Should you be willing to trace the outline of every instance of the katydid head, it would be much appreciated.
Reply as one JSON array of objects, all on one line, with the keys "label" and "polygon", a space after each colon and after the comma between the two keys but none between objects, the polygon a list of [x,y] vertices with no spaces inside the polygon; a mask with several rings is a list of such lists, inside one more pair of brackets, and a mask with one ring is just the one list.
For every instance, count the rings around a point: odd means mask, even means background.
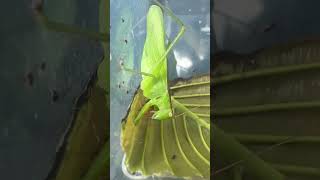
[{"label": "katydid head", "polygon": [[152,119],[161,120],[167,120],[172,118],[173,114],[171,107],[170,101],[169,100],[170,98],[168,94],[163,95],[165,96],[160,97],[150,100],[154,105],[157,109],[154,113],[152,117]]},{"label": "katydid head", "polygon": [[153,114],[152,119],[159,120],[166,120],[171,119],[173,114],[172,113],[171,109],[169,108],[170,109],[166,109],[159,111],[157,111]]}]

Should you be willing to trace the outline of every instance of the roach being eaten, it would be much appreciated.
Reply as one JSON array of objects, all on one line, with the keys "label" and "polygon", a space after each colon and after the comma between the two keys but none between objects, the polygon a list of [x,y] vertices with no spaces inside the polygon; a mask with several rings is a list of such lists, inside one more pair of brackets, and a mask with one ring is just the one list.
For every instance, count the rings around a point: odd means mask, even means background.
[{"label": "roach being eaten", "polygon": [[125,39],[124,41],[126,45],[128,43],[129,42]]}]

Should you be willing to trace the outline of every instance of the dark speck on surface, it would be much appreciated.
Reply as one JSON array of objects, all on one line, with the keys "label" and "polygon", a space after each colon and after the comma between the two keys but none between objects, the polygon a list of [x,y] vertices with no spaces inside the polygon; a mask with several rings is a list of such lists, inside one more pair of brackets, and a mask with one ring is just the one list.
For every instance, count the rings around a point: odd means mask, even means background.
[{"label": "dark speck on surface", "polygon": [[176,155],[174,155],[170,158],[174,160],[175,158],[176,160]]},{"label": "dark speck on surface", "polygon": [[123,66],[124,64],[123,60],[120,58],[120,63],[119,61],[120,66]]},{"label": "dark speck on surface", "polygon": [[51,98],[53,102],[54,102],[58,101],[59,97],[59,95],[57,91],[55,90],[51,90]]},{"label": "dark speck on surface", "polygon": [[25,79],[26,77],[25,81],[26,79],[26,83],[30,86],[33,86],[34,82],[34,77],[32,72],[29,72],[27,73]]},{"label": "dark speck on surface", "polygon": [[269,25],[264,28],[263,32],[268,32],[275,28],[276,25],[273,23]]},{"label": "dark speck on surface", "polygon": [[43,71],[46,69],[46,63],[44,62],[43,61],[40,65],[40,70]]}]

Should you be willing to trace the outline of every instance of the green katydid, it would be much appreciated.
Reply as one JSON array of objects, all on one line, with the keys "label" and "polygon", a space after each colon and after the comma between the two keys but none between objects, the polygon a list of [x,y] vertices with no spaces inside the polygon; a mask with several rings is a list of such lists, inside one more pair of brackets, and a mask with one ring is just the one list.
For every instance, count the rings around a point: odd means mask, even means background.
[{"label": "green katydid", "polygon": [[[152,106],[156,106],[158,109],[151,118],[161,120],[169,119],[173,115],[171,104],[170,96],[168,91],[167,72],[167,59],[166,57],[172,48],[179,39],[183,35],[185,31],[185,27],[181,21],[168,9],[162,6],[159,2],[155,1],[157,5],[150,6],[147,17],[147,33],[145,42],[143,52],[141,63],[141,69],[143,77],[141,84],[141,88],[145,97],[146,97],[150,100],[144,105],[134,121],[136,124],[143,116]],[[170,16],[174,18],[181,28],[178,34],[172,42],[168,46],[166,50],[165,44],[165,40],[164,23],[162,9],[164,9]]]},{"label": "green katydid", "polygon": [[[166,57],[173,47],[183,35],[185,31],[185,27],[182,21],[177,17],[174,14],[171,10],[165,7],[155,0],[157,5],[152,5],[149,9],[147,17],[147,33],[145,42],[143,52],[141,63],[141,68],[143,79],[141,82],[140,87],[143,92],[143,95],[150,100],[144,105],[134,121],[135,124],[137,124],[148,110],[153,106],[155,106],[159,109],[153,114],[152,119],[163,120],[169,119],[173,116],[172,105],[171,103],[174,102],[178,106],[185,109],[183,110],[187,113],[192,116],[196,119],[198,123],[207,128],[210,129],[210,125],[200,118],[196,116],[187,109],[177,102],[174,98],[170,96],[168,88],[167,69],[167,59]],[[181,27],[180,31],[170,44],[168,46],[165,50],[165,36],[164,27],[163,14],[161,9],[164,9]]]}]

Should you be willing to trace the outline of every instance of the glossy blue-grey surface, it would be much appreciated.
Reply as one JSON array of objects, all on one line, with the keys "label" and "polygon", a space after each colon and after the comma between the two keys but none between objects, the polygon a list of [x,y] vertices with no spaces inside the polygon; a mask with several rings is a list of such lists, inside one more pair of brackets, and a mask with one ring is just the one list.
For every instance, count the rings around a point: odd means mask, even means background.
[{"label": "glossy blue-grey surface", "polygon": [[[130,178],[123,174],[121,164],[123,157],[123,153],[120,144],[121,121],[126,114],[135,92],[141,80],[141,75],[128,72],[121,69],[120,64],[122,64],[128,68],[134,69],[139,73],[141,59],[146,33],[146,16],[149,6],[154,2],[146,0],[139,0],[135,1],[127,0],[111,0],[111,12],[110,16],[111,24],[110,61],[111,67],[111,80],[110,84],[111,92],[111,107],[110,122],[111,128],[110,136],[111,160],[110,169],[111,179],[121,180]],[[198,1],[190,0],[182,1],[161,1],[161,3],[172,10],[184,23],[186,27],[186,31],[184,35],[171,52],[168,59],[169,77],[171,80],[179,77],[187,78],[199,74],[204,74],[209,72],[210,64],[210,37],[210,10],[209,0],[202,0]],[[168,39],[172,41],[180,29],[176,22],[164,11],[165,21],[165,29]],[[157,179],[156,177],[152,177],[153,179]]]},{"label": "glossy blue-grey surface", "polygon": [[[0,93],[0,180],[44,180],[54,161],[57,146],[70,121],[75,98],[81,94],[89,78],[96,68],[102,56],[102,50],[99,43],[77,36],[72,36],[68,34],[52,32],[40,25],[33,13],[31,0],[10,0],[2,3],[0,7],[0,58],[0,80],[1,84]],[[46,0],[44,12],[52,19],[58,21],[96,29],[98,24],[98,1],[74,0],[70,1],[58,0]],[[50,92],[54,89],[60,94],[58,100],[53,102]],[[33,77],[33,85],[28,84],[25,80],[29,72]]]}]

